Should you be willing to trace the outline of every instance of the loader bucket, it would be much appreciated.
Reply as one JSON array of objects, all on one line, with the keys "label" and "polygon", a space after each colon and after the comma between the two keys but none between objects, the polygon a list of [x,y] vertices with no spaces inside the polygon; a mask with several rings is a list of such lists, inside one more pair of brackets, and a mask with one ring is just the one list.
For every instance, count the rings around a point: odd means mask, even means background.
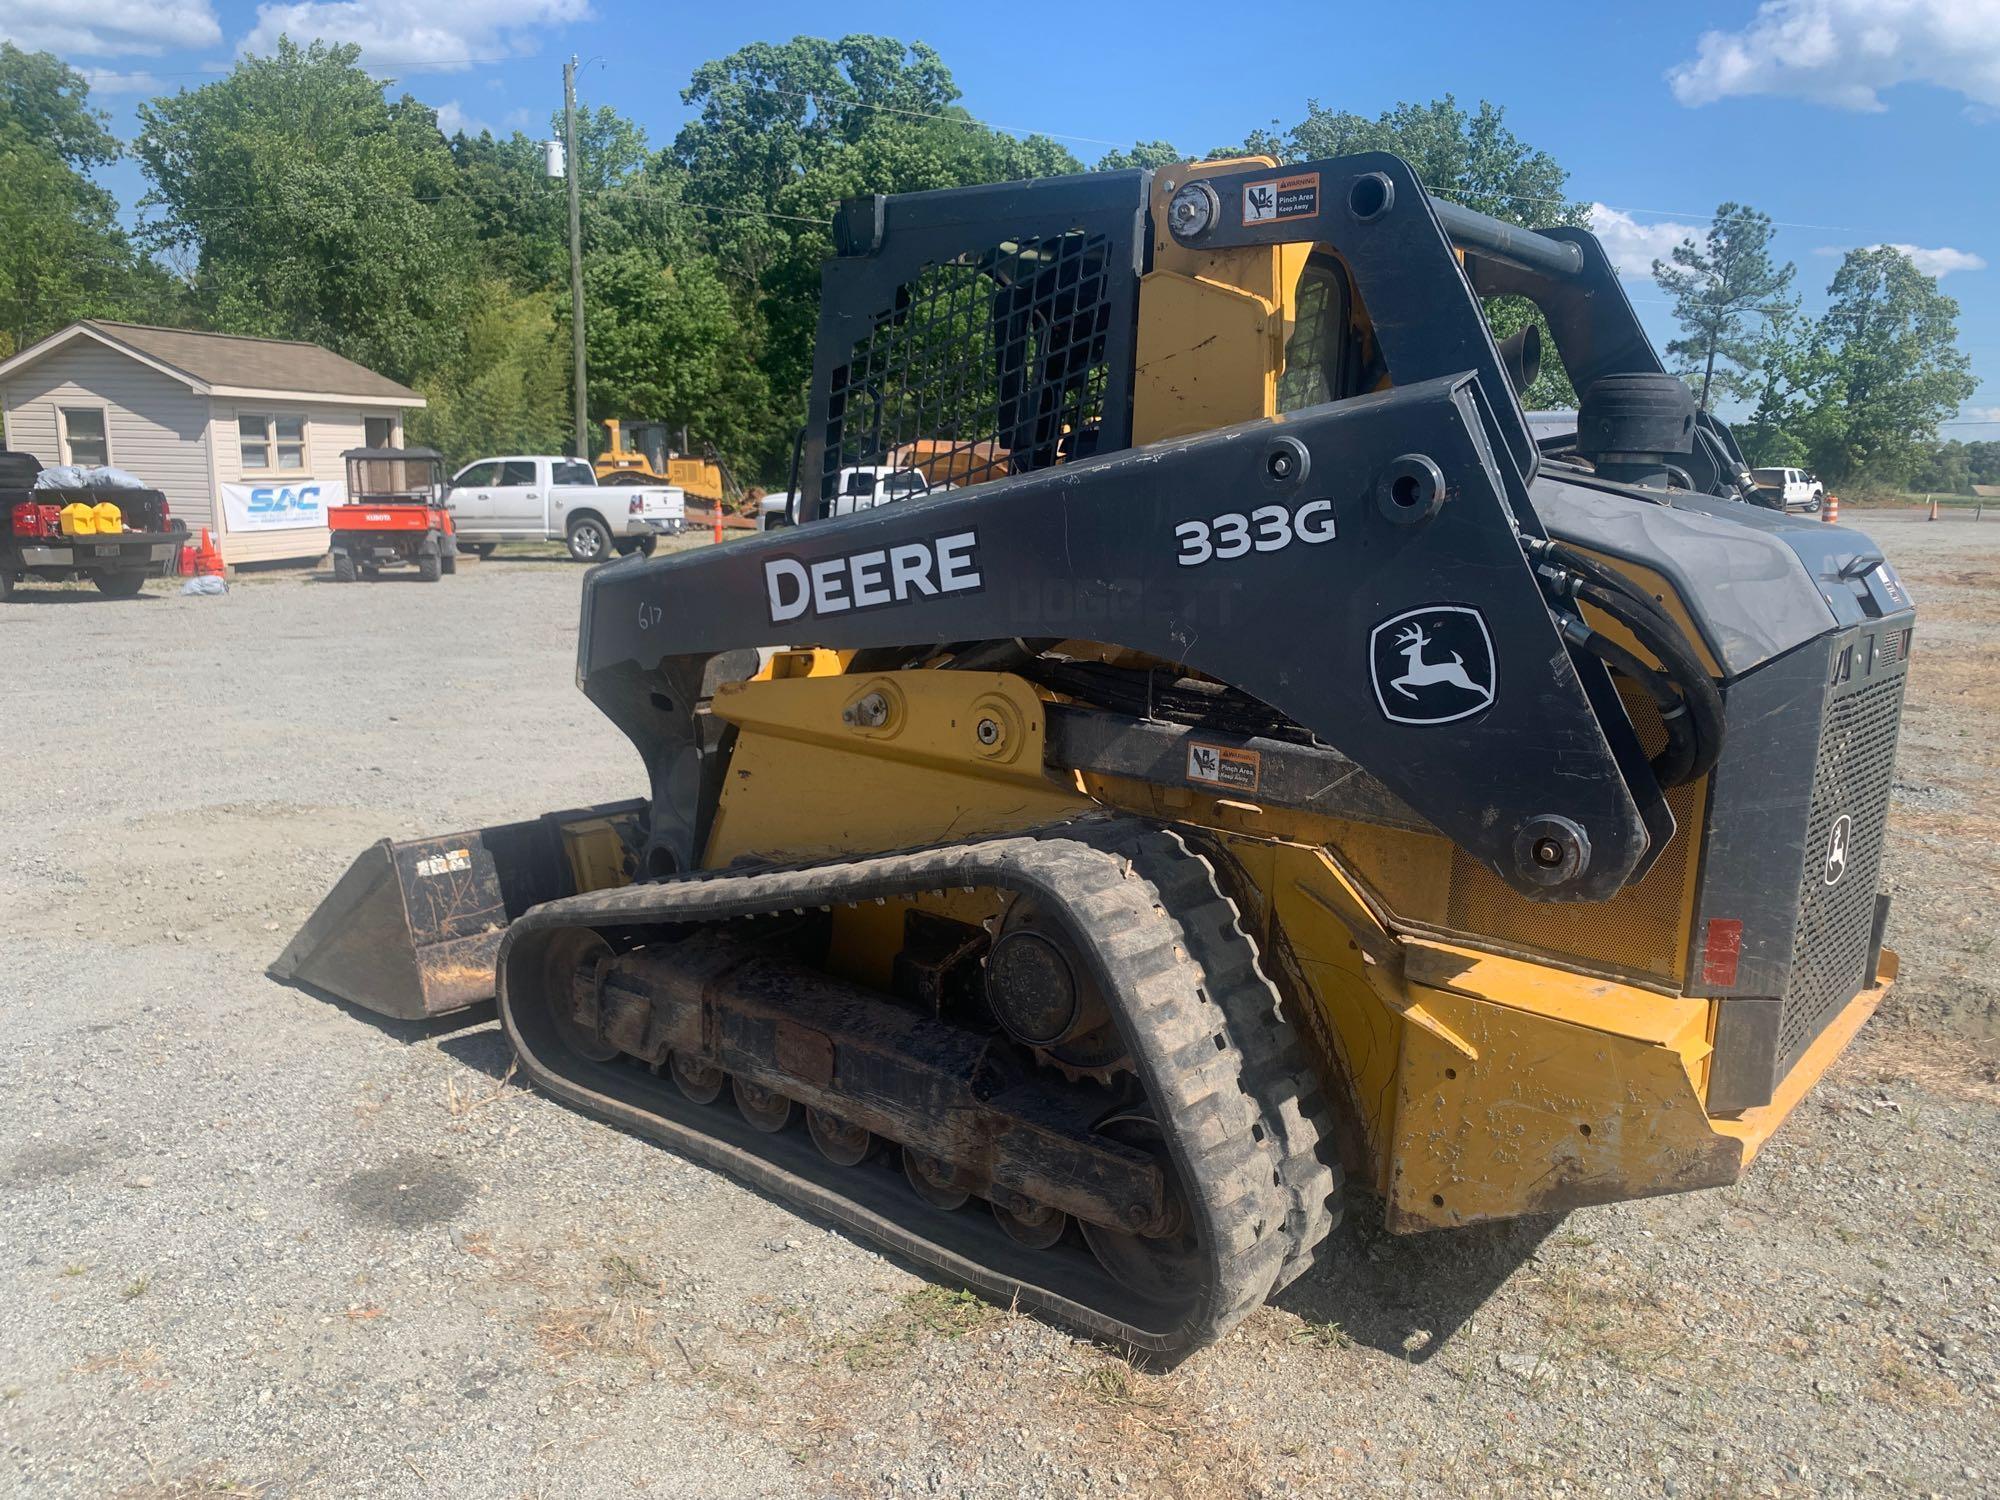
[{"label": "loader bucket", "polygon": [[410,841],[381,840],[362,852],[266,972],[279,981],[327,993],[372,1011],[400,1019],[421,1019],[458,1011],[495,997],[495,956],[508,923],[545,901],[629,882],[645,802],[629,801],[543,815],[537,819]]}]

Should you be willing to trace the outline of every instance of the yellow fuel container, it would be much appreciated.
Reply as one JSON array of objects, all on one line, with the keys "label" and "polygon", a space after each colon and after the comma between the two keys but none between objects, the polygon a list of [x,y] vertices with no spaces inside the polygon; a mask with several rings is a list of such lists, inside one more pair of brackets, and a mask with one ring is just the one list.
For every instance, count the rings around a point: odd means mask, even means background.
[{"label": "yellow fuel container", "polygon": [[61,532],[67,536],[94,535],[97,530],[96,510],[91,504],[75,502],[63,507],[60,514]]},{"label": "yellow fuel container", "polygon": [[122,513],[120,507],[108,500],[97,504],[94,509],[95,527],[98,534],[118,535],[123,531]]}]

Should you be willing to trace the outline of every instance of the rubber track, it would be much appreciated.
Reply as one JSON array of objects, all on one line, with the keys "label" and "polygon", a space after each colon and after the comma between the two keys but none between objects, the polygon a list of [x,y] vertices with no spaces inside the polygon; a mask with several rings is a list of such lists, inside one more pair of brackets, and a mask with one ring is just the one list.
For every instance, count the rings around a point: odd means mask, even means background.
[{"label": "rubber track", "polygon": [[[511,925],[498,959],[501,1017],[530,1077],[556,1095],[663,1139],[993,1296],[1136,1349],[1177,1354],[1216,1340],[1304,1268],[1333,1223],[1339,1184],[1315,1076],[1208,862],[1170,830],[1124,818],[1087,819],[1028,834],[822,864],[690,877],[572,897],[535,908]],[[690,1138],[692,1132],[563,1076],[526,1046],[512,1009],[510,957],[534,949],[536,935],[579,926],[614,929],[756,916],[949,889],[988,887],[1034,894],[1067,918],[1071,938],[1112,1004],[1147,1097],[1160,1119],[1206,1253],[1203,1278],[1178,1329],[1148,1330],[937,1249],[924,1236],[747,1158],[745,1153]]]}]

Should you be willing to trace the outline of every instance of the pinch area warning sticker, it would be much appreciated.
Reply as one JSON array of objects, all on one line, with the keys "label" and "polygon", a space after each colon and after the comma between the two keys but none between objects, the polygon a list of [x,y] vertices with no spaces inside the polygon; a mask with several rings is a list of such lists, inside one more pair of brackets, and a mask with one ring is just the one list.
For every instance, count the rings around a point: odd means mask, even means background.
[{"label": "pinch area warning sticker", "polygon": [[1248,183],[1243,187],[1242,221],[1245,225],[1277,222],[1294,219],[1316,217],[1319,211],[1320,176],[1317,172],[1298,174]]},{"label": "pinch area warning sticker", "polygon": [[470,865],[469,850],[461,848],[416,861],[414,869],[417,876],[428,877],[469,870]]},{"label": "pinch area warning sticker", "polygon": [[1256,792],[1260,779],[1260,756],[1258,752],[1229,747],[1195,743],[1189,743],[1186,779],[1192,783],[1245,792]]}]

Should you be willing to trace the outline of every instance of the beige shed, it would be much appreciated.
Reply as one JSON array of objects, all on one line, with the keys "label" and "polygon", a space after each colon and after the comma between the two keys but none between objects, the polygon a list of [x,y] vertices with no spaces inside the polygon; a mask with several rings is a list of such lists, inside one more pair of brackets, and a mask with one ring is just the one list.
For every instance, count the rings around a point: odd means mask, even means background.
[{"label": "beige shed", "polygon": [[343,449],[403,444],[403,413],[426,405],[420,394],[316,344],[89,320],[73,324],[0,363],[0,411],[4,412],[6,447],[34,454],[44,465],[105,463],[126,470],[166,494],[173,513],[195,533],[208,527],[229,564],[319,557],[329,547],[324,511],[344,495]]}]

